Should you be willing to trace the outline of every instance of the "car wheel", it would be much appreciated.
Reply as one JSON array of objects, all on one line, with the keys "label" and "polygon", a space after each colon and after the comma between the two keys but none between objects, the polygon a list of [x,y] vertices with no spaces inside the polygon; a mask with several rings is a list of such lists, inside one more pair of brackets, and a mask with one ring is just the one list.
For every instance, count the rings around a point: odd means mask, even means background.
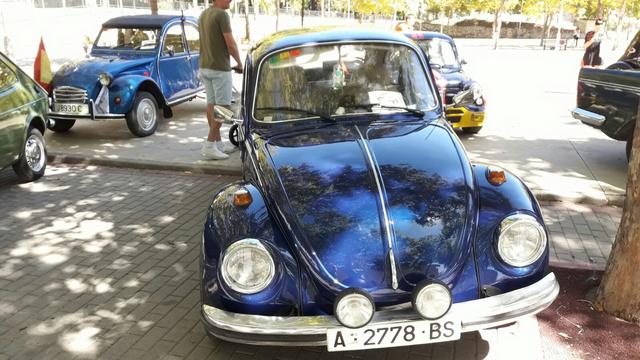
[{"label": "car wheel", "polygon": [[51,130],[57,132],[66,132],[72,128],[76,121],[77,120],[60,119],[56,119],[51,121],[48,127]]},{"label": "car wheel", "polygon": [[22,153],[17,161],[13,165],[13,169],[22,182],[28,182],[36,180],[43,176],[46,168],[47,160],[47,153],[44,139],[40,130],[34,128],[30,128]]},{"label": "car wheel", "polygon": [[135,135],[139,137],[143,137],[151,135],[156,131],[158,124],[158,108],[156,100],[150,93],[141,91],[136,94],[132,109],[126,115],[126,120],[129,130]]},{"label": "car wheel", "polygon": [[468,127],[462,128],[462,131],[466,134],[477,134],[482,128],[482,126],[477,126],[479,127]]},{"label": "car wheel", "polygon": [[634,137],[633,132],[629,137],[626,142],[626,152],[627,160],[630,161],[631,151],[632,150],[633,138]]},{"label": "car wheel", "polygon": [[233,145],[237,147],[239,146],[238,133],[238,126],[237,124],[233,124],[230,128],[229,130],[229,134],[228,136],[230,141]]}]

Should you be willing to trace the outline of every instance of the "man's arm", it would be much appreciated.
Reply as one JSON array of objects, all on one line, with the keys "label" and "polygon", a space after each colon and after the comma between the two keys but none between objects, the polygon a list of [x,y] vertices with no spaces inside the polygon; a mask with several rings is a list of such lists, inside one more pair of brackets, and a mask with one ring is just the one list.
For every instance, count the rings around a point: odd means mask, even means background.
[{"label": "man's arm", "polygon": [[226,32],[228,33],[223,33],[223,36],[230,55],[233,57],[237,64],[234,68],[238,72],[242,72],[242,63],[237,45],[233,36],[231,32]]}]

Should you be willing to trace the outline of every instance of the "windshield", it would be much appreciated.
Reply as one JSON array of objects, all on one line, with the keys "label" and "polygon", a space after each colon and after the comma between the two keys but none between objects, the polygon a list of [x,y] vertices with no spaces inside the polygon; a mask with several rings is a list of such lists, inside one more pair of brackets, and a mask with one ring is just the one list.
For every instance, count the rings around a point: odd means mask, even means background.
[{"label": "windshield", "polygon": [[450,68],[460,68],[460,65],[456,56],[453,46],[449,41],[443,39],[436,38],[432,39],[418,40],[418,45],[426,52],[430,65],[435,67]]},{"label": "windshield", "polygon": [[437,104],[424,69],[416,52],[408,46],[389,44],[360,43],[354,44],[325,45],[302,47],[273,54],[262,62],[258,79],[254,116],[258,121],[273,122],[318,117],[325,119],[345,115],[369,113],[383,114],[405,112],[419,116],[421,110],[433,109]]},{"label": "windshield", "polygon": [[116,49],[152,50],[156,49],[157,43],[157,36],[159,32],[159,29],[127,28],[103,28],[98,37],[95,43],[95,47],[99,48]]}]

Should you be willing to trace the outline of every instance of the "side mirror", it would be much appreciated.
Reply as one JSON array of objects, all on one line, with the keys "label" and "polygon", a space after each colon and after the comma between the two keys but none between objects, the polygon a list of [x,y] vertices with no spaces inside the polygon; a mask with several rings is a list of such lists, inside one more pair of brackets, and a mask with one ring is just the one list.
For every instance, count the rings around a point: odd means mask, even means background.
[{"label": "side mirror", "polygon": [[167,52],[169,56],[174,56],[175,52],[174,47],[173,45],[168,45],[167,48]]},{"label": "side mirror", "polygon": [[234,118],[235,113],[231,110],[222,106],[214,106],[214,116],[219,119],[221,119],[225,122],[227,123],[242,124],[242,120]]},{"label": "side mirror", "polygon": [[465,65],[469,63],[464,59],[460,59],[460,63],[461,65]]}]

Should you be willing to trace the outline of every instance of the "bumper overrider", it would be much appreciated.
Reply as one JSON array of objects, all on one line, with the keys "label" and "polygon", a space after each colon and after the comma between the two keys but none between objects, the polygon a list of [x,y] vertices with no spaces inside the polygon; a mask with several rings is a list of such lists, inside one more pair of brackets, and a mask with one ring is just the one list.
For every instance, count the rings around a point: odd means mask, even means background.
[{"label": "bumper overrider", "polygon": [[[334,316],[293,316],[289,317],[252,315],[234,313],[203,304],[201,311],[202,320],[209,333],[224,340],[259,345],[317,346],[326,344],[326,336],[328,329],[343,328]],[[559,285],[553,273],[549,273],[544,278],[529,286],[506,293],[486,298],[453,304],[447,315],[461,320],[461,332],[469,332],[510,323],[522,317],[535,314],[547,308],[555,299],[559,292]],[[373,319],[367,326],[384,326],[412,321],[423,320],[410,305],[396,309],[376,312]]]}]

